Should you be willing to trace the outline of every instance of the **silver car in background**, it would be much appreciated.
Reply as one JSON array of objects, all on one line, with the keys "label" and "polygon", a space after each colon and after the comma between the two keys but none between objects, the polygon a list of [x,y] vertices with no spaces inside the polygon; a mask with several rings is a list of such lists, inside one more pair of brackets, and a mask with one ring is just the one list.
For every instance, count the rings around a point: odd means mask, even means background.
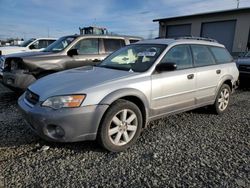
[{"label": "silver car in background", "polygon": [[146,127],[147,122],[167,115],[186,111],[211,104],[217,114],[223,114],[228,108],[231,94],[238,79],[239,73],[234,60],[222,44],[208,40],[182,39],[159,39],[139,42],[125,47],[113,53],[97,66],[89,66],[70,70],[50,75],[39,80],[30,86],[26,92],[20,97],[18,103],[25,118],[29,123],[34,131],[43,138],[47,140],[61,142],[72,142],[97,139],[107,150],[116,152],[124,150],[133,144],[139,136],[142,129]]}]

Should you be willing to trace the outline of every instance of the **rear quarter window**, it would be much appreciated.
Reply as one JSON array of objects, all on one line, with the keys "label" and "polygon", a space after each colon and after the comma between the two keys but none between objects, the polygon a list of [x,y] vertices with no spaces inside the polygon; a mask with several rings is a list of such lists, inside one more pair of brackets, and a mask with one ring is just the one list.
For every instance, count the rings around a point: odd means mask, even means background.
[{"label": "rear quarter window", "polygon": [[135,39],[131,39],[129,40],[130,44],[138,42],[140,40]]},{"label": "rear quarter window", "polygon": [[228,63],[233,61],[233,59],[229,52],[224,48],[218,47],[210,47],[211,51],[213,54],[217,63],[221,64],[224,63]]}]

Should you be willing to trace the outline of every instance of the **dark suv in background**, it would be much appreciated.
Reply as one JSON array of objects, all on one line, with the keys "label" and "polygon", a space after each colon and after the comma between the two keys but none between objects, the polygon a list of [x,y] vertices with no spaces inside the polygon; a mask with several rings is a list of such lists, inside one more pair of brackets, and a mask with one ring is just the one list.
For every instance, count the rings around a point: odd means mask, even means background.
[{"label": "dark suv in background", "polygon": [[248,52],[247,52],[241,57],[237,59],[236,63],[240,73],[240,78],[239,78],[241,83],[247,83],[250,78],[250,51]]},{"label": "dark suv in background", "polygon": [[26,89],[29,85],[38,79],[49,74],[64,70],[78,67],[88,65],[94,65],[98,63],[111,53],[119,49],[124,46],[141,40],[141,38],[137,37],[122,36],[102,35],[72,35],[70,36],[65,36],[59,39],[54,43],[46,48],[43,52],[31,53],[23,53],[6,56],[3,68],[3,83],[10,88],[15,89],[22,90]]}]

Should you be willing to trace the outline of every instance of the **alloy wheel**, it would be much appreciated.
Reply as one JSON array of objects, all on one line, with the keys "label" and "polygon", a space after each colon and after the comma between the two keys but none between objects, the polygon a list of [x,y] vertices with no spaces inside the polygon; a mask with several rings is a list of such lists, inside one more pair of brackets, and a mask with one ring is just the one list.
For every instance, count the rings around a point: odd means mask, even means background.
[{"label": "alloy wheel", "polygon": [[224,111],[227,107],[229,103],[229,100],[230,92],[227,88],[223,88],[225,89],[222,89],[220,95],[218,99],[218,105],[219,103],[218,107],[220,111]]},{"label": "alloy wheel", "polygon": [[109,126],[108,132],[110,141],[115,145],[120,146],[124,145],[130,142],[133,138],[134,137],[137,130],[138,123],[138,119],[135,113],[131,110],[127,109],[124,109],[115,114],[115,115],[112,119]]}]

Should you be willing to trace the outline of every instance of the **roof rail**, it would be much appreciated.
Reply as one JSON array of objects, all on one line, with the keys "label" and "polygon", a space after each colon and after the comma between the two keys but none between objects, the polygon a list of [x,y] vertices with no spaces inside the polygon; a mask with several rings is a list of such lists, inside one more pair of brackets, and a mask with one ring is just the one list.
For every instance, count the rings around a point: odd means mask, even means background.
[{"label": "roof rail", "polygon": [[214,39],[202,37],[195,37],[191,36],[189,37],[181,37],[175,38],[175,40],[184,39],[198,40],[200,40],[212,42],[217,42],[217,43],[219,42]]}]

